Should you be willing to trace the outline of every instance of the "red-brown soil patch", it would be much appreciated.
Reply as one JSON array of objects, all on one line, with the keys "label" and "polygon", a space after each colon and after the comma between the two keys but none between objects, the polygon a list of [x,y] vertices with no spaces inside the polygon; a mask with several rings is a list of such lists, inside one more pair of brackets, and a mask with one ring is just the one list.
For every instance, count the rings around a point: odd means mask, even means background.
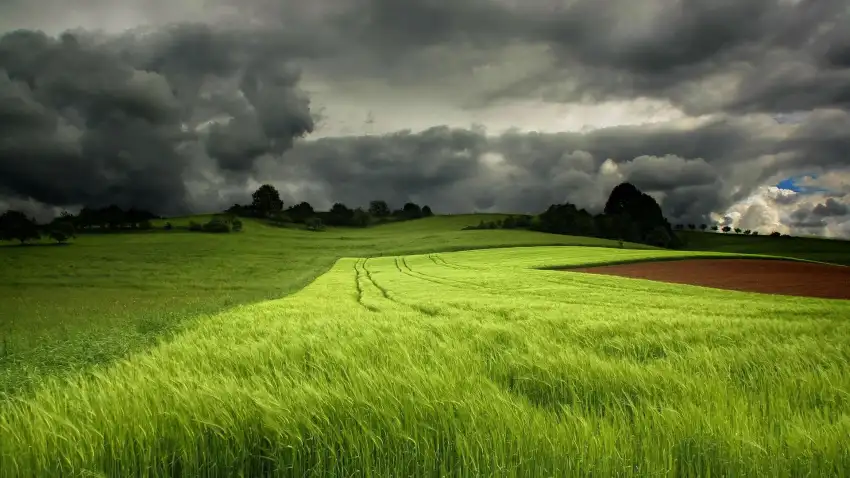
[{"label": "red-brown soil patch", "polygon": [[611,275],[750,292],[839,299],[850,299],[850,267],[813,263],[777,260],[733,259],[692,259],[648,262],[568,269],[573,272],[581,272]]}]

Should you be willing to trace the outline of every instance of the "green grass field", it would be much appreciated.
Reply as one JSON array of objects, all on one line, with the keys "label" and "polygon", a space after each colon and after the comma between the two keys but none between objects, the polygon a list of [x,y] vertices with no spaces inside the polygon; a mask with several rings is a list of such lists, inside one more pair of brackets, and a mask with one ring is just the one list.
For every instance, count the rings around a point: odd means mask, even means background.
[{"label": "green grass field", "polygon": [[[520,231],[461,231],[464,226],[478,223],[483,215],[437,217],[364,229],[330,229],[321,233],[272,227],[248,220],[242,234],[214,235],[178,231],[80,236],[69,246],[20,247],[12,244],[0,247],[0,398],[26,391],[43,376],[72,373],[122,358],[136,351],[143,350],[209,316],[234,306],[279,298],[296,291],[329,269],[337,258],[417,253],[512,245],[614,245],[611,241]],[[194,218],[168,219],[175,225],[187,225]],[[643,248],[649,247],[631,243],[628,247]]]},{"label": "green grass field", "polygon": [[[0,359],[4,397],[0,404],[0,476],[362,476],[630,476],[844,476],[850,468],[850,301],[762,295],[542,269],[547,267],[724,253],[581,247],[545,247],[553,245],[607,246],[608,241],[516,231],[458,231],[477,216],[436,217],[362,230],[333,230],[317,233],[247,224],[245,233],[222,236],[179,232],[84,237],[68,247],[0,247],[0,315],[5,351]],[[513,245],[544,246],[442,252]]]}]

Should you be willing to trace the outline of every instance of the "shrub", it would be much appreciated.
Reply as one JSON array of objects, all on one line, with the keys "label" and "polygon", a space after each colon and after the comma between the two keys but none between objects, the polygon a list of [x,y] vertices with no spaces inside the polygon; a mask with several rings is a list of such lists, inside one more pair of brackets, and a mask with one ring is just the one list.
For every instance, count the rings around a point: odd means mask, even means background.
[{"label": "shrub", "polygon": [[324,230],[324,225],[319,217],[312,217],[305,220],[305,224],[308,230],[315,231],[320,231]]},{"label": "shrub", "polygon": [[242,231],[243,225],[242,221],[238,219],[233,219],[231,222],[231,228],[233,232],[238,232]]},{"label": "shrub", "polygon": [[230,226],[226,221],[219,217],[213,217],[205,224],[204,224],[202,228],[204,232],[221,233],[228,233],[231,231]]}]

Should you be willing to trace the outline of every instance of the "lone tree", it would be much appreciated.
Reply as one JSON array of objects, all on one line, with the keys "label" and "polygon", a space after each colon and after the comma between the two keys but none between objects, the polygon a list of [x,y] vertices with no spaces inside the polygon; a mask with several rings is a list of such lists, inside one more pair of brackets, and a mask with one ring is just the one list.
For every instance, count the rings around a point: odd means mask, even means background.
[{"label": "lone tree", "polygon": [[419,205],[409,202],[403,206],[402,210],[404,217],[410,219],[414,219],[422,217],[422,211]]},{"label": "lone tree", "polygon": [[61,216],[54,220],[48,227],[47,235],[53,240],[60,244],[66,242],[71,238],[75,238],[75,228],[72,220],[65,216]]},{"label": "lone tree", "polygon": [[257,189],[252,195],[252,202],[251,206],[261,215],[265,217],[270,217],[273,213],[280,212],[283,207],[283,203],[280,197],[279,193],[275,187],[269,184],[264,184]]},{"label": "lone tree", "polygon": [[35,221],[19,211],[13,210],[9,210],[0,216],[0,240],[18,240],[22,244],[30,240],[38,240],[41,236],[38,226]]},{"label": "lone tree", "polygon": [[712,231],[718,231],[718,226],[716,225],[712,225],[711,228]]},{"label": "lone tree", "polygon": [[434,215],[434,214],[431,209],[428,205],[424,205],[426,206],[423,206],[421,211],[422,215],[422,217],[430,217]]},{"label": "lone tree", "polygon": [[673,233],[673,228],[663,215],[661,208],[654,198],[642,192],[631,183],[625,182],[616,186],[611,192],[604,209],[604,215],[612,217],[617,229],[614,233],[620,238],[635,242],[644,242],[651,232],[655,240],[662,236],[655,230],[659,227],[663,228],[671,243],[664,247],[676,247],[680,245],[678,237]]},{"label": "lone tree", "polygon": [[376,218],[384,218],[390,216],[391,211],[388,205],[385,201],[381,200],[374,200],[370,202],[368,211],[370,215]]},{"label": "lone tree", "polygon": [[700,224],[700,227],[699,225],[701,231],[705,231],[707,228],[708,227],[707,224],[703,223],[704,224]]},{"label": "lone tree", "polygon": [[730,226],[724,226],[722,229],[723,232],[726,233],[730,232],[732,230]]}]

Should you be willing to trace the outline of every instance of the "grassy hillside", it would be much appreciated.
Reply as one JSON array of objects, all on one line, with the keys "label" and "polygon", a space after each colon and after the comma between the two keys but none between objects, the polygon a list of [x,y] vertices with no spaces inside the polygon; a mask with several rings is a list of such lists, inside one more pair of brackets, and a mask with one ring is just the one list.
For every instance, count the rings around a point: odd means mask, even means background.
[{"label": "grassy hillside", "polygon": [[779,238],[762,235],[756,236],[750,236],[731,233],[699,232],[691,231],[676,231],[687,240],[687,248],[691,250],[728,252],[777,255],[838,264],[850,265],[850,241],[805,237],[795,237]]},{"label": "grassy hillside", "polygon": [[587,274],[529,269],[539,267],[690,254],[678,252],[582,248],[524,248],[367,259],[344,259],[304,289],[287,298],[238,307],[209,317],[170,342],[124,360],[92,377],[49,383],[28,399],[0,404],[0,477],[15,472],[58,476],[60,472],[125,477],[144,470],[148,475],[225,476],[347,476],[354,470],[370,470],[374,476],[470,475],[477,476],[617,476],[846,476],[850,471],[846,438],[850,433],[850,337],[850,302],[742,293]]},{"label": "grassy hillside", "polygon": [[[245,232],[220,235],[179,231],[92,235],[83,235],[67,246],[21,247],[13,245],[0,246],[0,395],[25,389],[45,375],[70,372],[96,364],[104,364],[155,344],[159,339],[185,327],[199,319],[237,305],[280,298],[299,289],[324,272],[341,256],[360,257],[518,245],[614,245],[609,241],[521,231],[462,231],[463,226],[477,224],[484,216],[466,215],[437,217],[364,229],[332,229],[322,232],[278,228],[246,220]],[[193,219],[203,223],[205,217],[168,219],[174,226],[186,225]]]}]

